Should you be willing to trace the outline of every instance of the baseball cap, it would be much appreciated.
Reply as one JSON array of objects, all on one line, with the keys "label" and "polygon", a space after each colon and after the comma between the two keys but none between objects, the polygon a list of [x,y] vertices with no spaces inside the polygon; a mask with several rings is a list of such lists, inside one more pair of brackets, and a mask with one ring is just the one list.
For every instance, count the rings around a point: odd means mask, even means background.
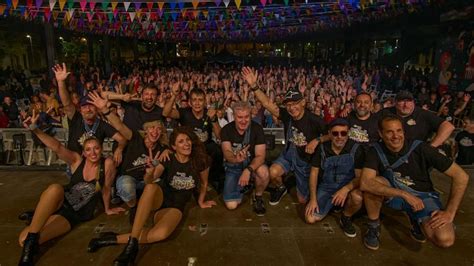
[{"label": "baseball cap", "polygon": [[291,101],[298,101],[304,98],[300,91],[292,88],[290,88],[287,92],[284,97],[284,101],[283,102],[284,104]]}]

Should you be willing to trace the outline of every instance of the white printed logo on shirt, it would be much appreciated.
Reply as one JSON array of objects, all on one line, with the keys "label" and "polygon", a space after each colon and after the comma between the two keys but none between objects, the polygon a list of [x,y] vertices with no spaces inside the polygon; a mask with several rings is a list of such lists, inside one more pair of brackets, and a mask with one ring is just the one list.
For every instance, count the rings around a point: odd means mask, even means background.
[{"label": "white printed logo on shirt", "polygon": [[472,147],[473,145],[473,143],[471,139],[467,137],[462,138],[459,142],[460,144],[461,145],[465,147]]},{"label": "white printed logo on shirt", "polygon": [[205,142],[207,142],[208,138],[209,138],[208,133],[207,131],[204,131],[200,128],[194,128],[194,131],[195,133],[198,137],[200,141],[204,143]]},{"label": "white printed logo on shirt", "polygon": [[294,143],[294,144],[299,147],[308,145],[307,144],[306,138],[303,133],[304,132],[298,132],[300,131],[296,128],[292,126],[291,128],[292,130],[292,136],[289,140],[289,141]]},{"label": "white printed logo on shirt", "polygon": [[409,187],[415,185],[415,184],[412,179],[408,176],[402,177],[400,172],[394,172],[393,175],[394,175],[394,179],[399,182]]},{"label": "white printed logo on shirt", "polygon": [[186,173],[178,172],[176,172],[176,173],[172,178],[170,183],[171,187],[172,187],[177,190],[187,190],[191,189],[195,187],[195,182],[192,176],[186,176]]},{"label": "white printed logo on shirt", "polygon": [[362,128],[362,127],[357,125],[354,125],[350,128],[349,133],[349,138],[357,142],[362,143],[369,142],[369,136],[367,130],[363,129]]}]

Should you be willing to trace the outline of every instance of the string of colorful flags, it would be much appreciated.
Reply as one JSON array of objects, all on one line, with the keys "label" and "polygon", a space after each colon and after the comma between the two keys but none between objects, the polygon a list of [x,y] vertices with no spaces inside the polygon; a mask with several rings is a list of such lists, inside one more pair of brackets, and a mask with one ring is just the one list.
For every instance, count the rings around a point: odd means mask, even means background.
[{"label": "string of colorful flags", "polygon": [[182,41],[205,41],[214,40],[243,41],[255,39],[273,40],[301,33],[308,33],[346,27],[356,23],[376,21],[410,12],[414,12],[433,3],[427,0],[407,0],[403,1],[387,0],[340,0],[328,1],[294,0],[218,0],[211,1],[197,0],[163,0],[146,2],[138,1],[80,0],[6,0],[6,4],[0,4],[0,17],[16,16],[28,21],[38,21],[46,23],[52,23],[55,27],[88,33],[130,37],[153,40]]}]

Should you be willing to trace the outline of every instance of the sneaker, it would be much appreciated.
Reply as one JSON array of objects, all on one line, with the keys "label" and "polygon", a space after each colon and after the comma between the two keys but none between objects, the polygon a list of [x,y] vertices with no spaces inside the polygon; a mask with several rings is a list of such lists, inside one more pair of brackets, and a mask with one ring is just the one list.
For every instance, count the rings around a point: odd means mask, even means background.
[{"label": "sneaker", "polygon": [[340,220],[340,225],[343,231],[346,236],[352,238],[356,236],[356,230],[352,223],[351,218],[352,217],[348,217],[342,214]]},{"label": "sneaker", "polygon": [[270,197],[269,204],[273,206],[278,205],[281,200],[287,193],[287,189],[285,185],[282,184],[274,190],[270,192]]},{"label": "sneaker", "polygon": [[368,248],[372,250],[376,250],[379,248],[380,228],[380,224],[378,223],[372,223],[368,222],[368,228],[367,232],[364,237],[364,245]]},{"label": "sneaker", "polygon": [[266,211],[264,202],[262,196],[256,196],[255,194],[253,201],[253,207],[254,211],[257,215],[258,216],[264,216],[264,215]]},{"label": "sneaker", "polygon": [[418,242],[420,243],[424,243],[426,242],[426,238],[418,222],[410,218],[409,219],[412,227],[410,230],[410,234],[412,238],[413,239]]}]

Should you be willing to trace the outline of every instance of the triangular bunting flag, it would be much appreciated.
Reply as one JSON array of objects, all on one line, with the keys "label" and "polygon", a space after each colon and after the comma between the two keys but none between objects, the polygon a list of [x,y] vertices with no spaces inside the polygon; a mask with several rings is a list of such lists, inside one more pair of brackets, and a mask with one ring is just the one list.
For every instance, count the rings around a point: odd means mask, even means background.
[{"label": "triangular bunting flag", "polygon": [[131,21],[133,22],[135,18],[136,13],[134,12],[130,12],[128,13]]},{"label": "triangular bunting flag", "polygon": [[176,2],[170,2],[169,5],[170,3],[170,8],[173,9],[175,9],[176,5]]},{"label": "triangular bunting flag", "polygon": [[119,9],[114,9],[113,11],[113,15],[115,19],[117,18],[118,10]]},{"label": "triangular bunting flag", "polygon": [[91,22],[92,22],[93,16],[94,16],[94,12],[88,12],[86,13],[88,21]]},{"label": "triangular bunting flag", "polygon": [[109,3],[109,0],[103,0],[102,5],[101,3],[102,9],[103,11],[107,11]]},{"label": "triangular bunting flag", "polygon": [[45,10],[44,8],[44,17],[46,22],[49,22],[51,17],[51,10],[46,8]]},{"label": "triangular bunting flag", "polygon": [[235,3],[238,10],[240,10],[241,2],[241,0],[235,0]]},{"label": "triangular bunting flag", "polygon": [[59,11],[57,11],[53,10],[52,15],[54,20],[56,21],[59,15]]},{"label": "triangular bunting flag", "polygon": [[37,7],[39,9],[42,5],[43,0],[37,0],[35,1],[36,5],[36,9]]},{"label": "triangular bunting flag", "polygon": [[199,10],[195,10],[191,13],[193,13],[193,17],[196,19],[199,15]]},{"label": "triangular bunting flag", "polygon": [[[26,1],[28,9],[31,9],[33,5],[33,4],[32,0],[28,0]],[[11,5],[11,0],[7,0],[7,5],[10,9]]]},{"label": "triangular bunting flag", "polygon": [[215,3],[217,7],[219,7],[221,3],[221,0],[215,0]]},{"label": "triangular bunting flag", "polygon": [[60,11],[63,11],[66,1],[67,0],[59,0]]},{"label": "triangular bunting flag", "polygon": [[227,8],[230,2],[230,0],[223,0],[224,3],[226,8]]},{"label": "triangular bunting flag", "polygon": [[260,0],[261,5],[262,5],[264,8],[266,4],[266,0]]},{"label": "triangular bunting flag", "polygon": [[16,10],[16,9],[18,5],[18,0],[12,0],[12,5],[14,10]]},{"label": "triangular bunting flag", "polygon": [[177,12],[173,12],[172,11],[171,16],[174,22],[175,20],[176,22],[176,19],[178,15],[178,13]]},{"label": "triangular bunting flag", "polygon": [[68,9],[72,9],[74,6],[74,0],[68,0],[67,5]]},{"label": "triangular bunting flag", "polygon": [[146,15],[147,21],[150,21],[151,16],[151,12],[147,12]]},{"label": "triangular bunting flag", "polygon": [[165,1],[160,1],[159,0],[158,5],[160,12],[162,10],[165,3],[163,2]]},{"label": "triangular bunting flag", "polygon": [[184,2],[182,1],[181,0],[178,4],[179,9],[182,11],[184,7]]},{"label": "triangular bunting flag", "polygon": [[117,1],[113,1],[111,2],[112,10],[113,11],[115,11],[118,4],[118,2]]},{"label": "triangular bunting flag", "polygon": [[87,4],[87,1],[85,0],[80,0],[80,7],[82,11],[83,12],[84,12]]},{"label": "triangular bunting flag", "polygon": [[95,0],[90,0],[89,7],[90,5],[90,10],[93,11],[94,11],[96,3]]},{"label": "triangular bunting flag", "polygon": [[148,2],[147,5],[148,10],[151,11],[153,7],[154,2],[153,4],[153,2]]},{"label": "triangular bunting flag", "polygon": [[284,0],[285,6],[288,6],[289,2],[289,0]]},{"label": "triangular bunting flag", "polygon": [[70,20],[73,18],[74,14],[74,8],[69,9],[67,12],[69,21]]},{"label": "triangular bunting flag", "polygon": [[194,9],[196,9],[199,4],[199,0],[192,0],[192,4]]},{"label": "triangular bunting flag", "polygon": [[51,10],[52,12],[57,1],[55,0],[49,0],[50,11]]},{"label": "triangular bunting flag", "polygon": [[141,6],[141,2],[136,2],[134,3],[135,7],[135,10],[138,11],[139,10]]},{"label": "triangular bunting flag", "polygon": [[126,11],[128,11],[130,4],[130,2],[123,2],[125,10]]},{"label": "triangular bunting flag", "polygon": [[202,12],[205,18],[207,19],[208,17],[208,10],[203,10]]},{"label": "triangular bunting flag", "polygon": [[251,7],[253,11],[255,11],[257,6],[256,5],[252,5]]}]

